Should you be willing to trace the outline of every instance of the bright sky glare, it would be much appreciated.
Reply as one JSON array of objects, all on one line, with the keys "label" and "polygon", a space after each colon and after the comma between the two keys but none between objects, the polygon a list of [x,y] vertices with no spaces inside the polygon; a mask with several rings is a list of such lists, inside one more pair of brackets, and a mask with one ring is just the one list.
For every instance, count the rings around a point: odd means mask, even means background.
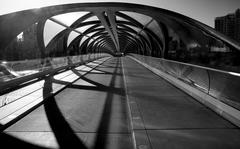
[{"label": "bright sky glare", "polygon": [[180,13],[200,21],[204,23],[213,27],[214,25],[214,18],[218,16],[226,15],[228,13],[234,12],[236,9],[240,7],[240,0],[114,0],[78,0],[1,0],[0,3],[0,15],[8,13],[27,9],[34,8],[44,7],[46,6],[64,4],[71,3],[102,2],[122,2],[135,3],[153,6],[170,10]]}]

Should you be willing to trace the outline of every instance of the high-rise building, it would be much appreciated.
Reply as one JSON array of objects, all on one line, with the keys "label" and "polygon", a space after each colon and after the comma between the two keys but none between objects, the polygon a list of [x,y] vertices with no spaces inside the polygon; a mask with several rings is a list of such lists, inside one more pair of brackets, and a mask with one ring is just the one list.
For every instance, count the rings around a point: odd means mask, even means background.
[{"label": "high-rise building", "polygon": [[217,17],[215,19],[215,29],[220,32],[233,39],[234,39],[240,43],[240,9],[238,9],[234,12],[236,13],[232,13],[225,16]]},{"label": "high-rise building", "polygon": [[235,22],[235,33],[236,31],[235,35],[235,39],[240,42],[240,9],[238,9],[235,14],[236,17]]}]

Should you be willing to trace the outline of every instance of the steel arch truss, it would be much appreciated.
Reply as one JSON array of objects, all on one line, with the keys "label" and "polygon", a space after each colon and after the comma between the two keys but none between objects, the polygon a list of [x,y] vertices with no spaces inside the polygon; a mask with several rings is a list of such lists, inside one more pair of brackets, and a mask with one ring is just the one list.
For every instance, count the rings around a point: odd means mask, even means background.
[{"label": "steel arch truss", "polygon": [[[142,5],[122,3],[84,3],[80,4],[72,4],[60,5],[28,10],[23,11],[0,16],[0,32],[4,32],[4,34],[0,34],[0,50],[4,49],[17,35],[33,24],[37,23],[37,38],[42,57],[48,56],[53,47],[60,44],[64,47],[64,51],[59,51],[63,55],[75,55],[100,52],[107,52],[114,55],[116,53],[135,53],[159,57],[165,57],[168,50],[169,36],[169,31],[172,30],[182,38],[183,42],[188,42],[194,40],[204,44],[206,41],[202,38],[206,33],[215,38],[220,39],[230,46],[239,49],[238,45],[226,39],[209,27],[197,21],[177,13],[162,9]],[[60,25],[65,27],[65,29],[56,34],[46,46],[44,43],[44,39],[43,35],[45,25],[47,20],[50,20]],[[53,18],[54,16],[74,12],[82,12],[80,11],[89,12],[82,16],[81,16],[69,26],[58,20]],[[71,32],[75,32],[79,34],[68,45],[68,40]],[[150,19],[145,23],[143,18],[139,19],[139,17],[130,14],[145,16]],[[79,31],[80,29],[90,25],[92,25],[83,32]],[[99,20],[90,20],[90,18],[95,16]]]}]

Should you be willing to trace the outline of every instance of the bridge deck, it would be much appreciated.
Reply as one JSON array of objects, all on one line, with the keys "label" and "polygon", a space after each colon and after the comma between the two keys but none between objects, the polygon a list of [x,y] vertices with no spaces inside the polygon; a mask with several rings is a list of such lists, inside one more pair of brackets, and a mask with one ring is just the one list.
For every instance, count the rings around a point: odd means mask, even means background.
[{"label": "bridge deck", "polygon": [[150,148],[157,149],[159,148],[164,149],[178,149],[207,148],[211,149],[216,148],[239,148],[240,144],[239,140],[240,136],[240,130],[230,123],[209,109],[198,102],[194,99],[160,77],[152,73],[141,65],[129,58],[123,58],[123,66],[125,74],[128,96],[130,103],[130,107],[132,107],[132,121],[137,145],[140,146],[144,144]]},{"label": "bridge deck", "polygon": [[[54,96],[49,98],[45,103],[17,122],[5,130],[4,133],[12,135],[37,145],[47,147],[56,148],[60,147],[65,148],[74,148],[78,146],[80,148],[122,148],[126,149],[135,147],[133,145],[135,141],[138,148],[179,148],[240,148],[240,130],[227,121],[196,101],[191,97],[134,61],[129,58],[125,57],[123,58],[112,58],[108,60]],[[52,82],[58,80],[46,79],[43,93],[47,93],[51,92]],[[66,83],[59,80],[58,83]],[[130,108],[130,115],[128,109],[128,108]],[[79,72],[75,71],[76,75]]]}]

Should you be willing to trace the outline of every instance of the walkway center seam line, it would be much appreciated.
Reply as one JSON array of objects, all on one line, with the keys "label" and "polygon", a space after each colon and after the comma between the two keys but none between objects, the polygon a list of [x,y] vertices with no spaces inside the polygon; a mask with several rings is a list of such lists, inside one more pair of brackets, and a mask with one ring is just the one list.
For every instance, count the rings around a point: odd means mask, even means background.
[{"label": "walkway center seam line", "polygon": [[[150,142],[149,137],[148,137],[144,122],[143,121],[142,115],[140,114],[137,102],[133,99],[130,99],[128,95],[129,92],[128,87],[126,81],[127,83],[125,72],[123,65],[122,59],[121,58],[121,62],[123,73],[123,77],[126,96],[128,109],[129,113],[128,115],[129,115],[131,127],[132,135],[134,146],[135,149],[141,148],[145,147],[143,148],[149,149],[146,147],[152,148]],[[134,104],[136,105],[136,109],[135,114],[136,112],[139,118],[140,116],[141,122],[139,123],[142,123],[143,129],[137,129],[133,127],[135,127],[134,124],[133,120],[134,120],[133,114],[134,112],[132,111]],[[141,141],[137,139],[135,130],[139,130],[144,131],[145,136],[147,139],[147,144],[138,144],[138,142],[142,142]]]},{"label": "walkway center seam line", "polygon": [[136,140],[133,128],[132,116],[131,112],[129,99],[127,85],[126,83],[125,72],[123,65],[122,58],[121,59],[122,72],[123,78],[125,91],[126,99],[127,103],[128,115],[129,118],[132,136],[133,141],[134,149],[137,149],[136,142]]}]

